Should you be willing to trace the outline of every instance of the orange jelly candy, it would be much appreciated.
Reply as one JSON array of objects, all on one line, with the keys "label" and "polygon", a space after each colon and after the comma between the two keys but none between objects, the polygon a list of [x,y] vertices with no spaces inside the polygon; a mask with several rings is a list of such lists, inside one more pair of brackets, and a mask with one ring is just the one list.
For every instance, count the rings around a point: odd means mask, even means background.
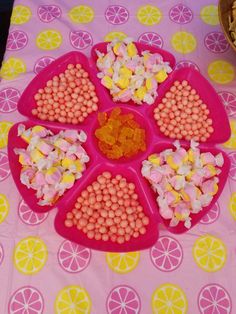
[{"label": "orange jelly candy", "polygon": [[98,145],[100,150],[110,159],[118,159],[122,157],[132,157],[140,151],[146,151],[145,130],[141,128],[139,124],[134,120],[134,117],[132,113],[122,115],[121,110],[118,106],[111,111],[110,117],[106,112],[99,112],[98,115],[99,128],[95,130],[95,135],[98,140]]}]

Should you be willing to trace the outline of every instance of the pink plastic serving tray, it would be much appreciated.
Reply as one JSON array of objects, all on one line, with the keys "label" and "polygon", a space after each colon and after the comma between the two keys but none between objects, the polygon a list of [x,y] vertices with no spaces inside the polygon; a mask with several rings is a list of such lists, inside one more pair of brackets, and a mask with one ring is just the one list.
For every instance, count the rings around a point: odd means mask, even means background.
[{"label": "pink plastic serving tray", "polygon": [[[153,116],[153,111],[169,88],[175,80],[187,79],[210,109],[215,131],[205,144],[200,146],[201,151],[209,151],[215,154],[221,151],[213,145],[227,141],[230,135],[230,129],[228,120],[225,110],[214,89],[202,75],[193,69],[185,68],[172,72],[164,83],[160,85],[158,91],[159,95],[154,105],[150,106],[146,105],[138,106],[130,102],[126,104],[118,104],[113,102],[107,90],[100,84],[100,80],[96,76],[97,71],[95,61],[96,61],[95,48],[103,52],[106,47],[107,43],[100,43],[93,47],[91,60],[89,60],[81,53],[73,51],[64,55],[53,62],[39,73],[30,83],[25,90],[18,104],[19,111],[29,119],[21,123],[28,128],[37,124],[42,125],[56,133],[64,129],[73,128],[86,131],[88,138],[84,146],[91,159],[81,178],[52,206],[38,206],[34,191],[21,184],[20,179],[21,166],[18,161],[18,157],[14,152],[14,148],[25,148],[26,144],[17,134],[18,124],[14,125],[9,132],[8,150],[10,166],[15,183],[24,200],[33,211],[44,212],[56,208],[55,228],[58,233],[67,239],[91,248],[104,251],[121,252],[140,250],[150,247],[157,241],[159,233],[159,224],[163,224],[171,233],[181,233],[187,231],[182,222],[176,227],[169,227],[169,221],[164,220],[160,217],[155,195],[146,179],[141,176],[142,161],[151,154],[173,146],[173,141],[161,134]],[[146,131],[147,151],[138,154],[133,158],[114,161],[108,159],[100,152],[94,133],[97,126],[97,113],[93,113],[82,123],[76,126],[72,125],[41,121],[32,116],[31,111],[35,106],[34,95],[38,89],[44,87],[46,82],[54,76],[64,71],[69,63],[75,64],[80,63],[88,71],[90,78],[95,85],[97,94],[99,98],[99,111],[110,111],[116,106],[120,106],[123,112],[131,112]],[[150,219],[150,224],[147,229],[147,233],[124,244],[117,244],[110,241],[105,242],[88,239],[86,235],[75,227],[65,228],[64,223],[66,213],[72,209],[78,196],[84,188],[95,180],[103,171],[109,171],[114,175],[119,173],[129,181],[135,183],[140,202]],[[225,161],[220,177],[219,190],[209,206],[204,208],[200,213],[192,216],[192,227],[199,222],[204,215],[210,210],[222,192],[229,172],[230,162],[226,154],[222,151]],[[175,64],[175,59],[171,54],[163,50],[136,43],[139,51],[148,50],[162,54],[165,61],[169,61],[173,68]],[[181,141],[185,147],[189,147],[189,142]]]}]

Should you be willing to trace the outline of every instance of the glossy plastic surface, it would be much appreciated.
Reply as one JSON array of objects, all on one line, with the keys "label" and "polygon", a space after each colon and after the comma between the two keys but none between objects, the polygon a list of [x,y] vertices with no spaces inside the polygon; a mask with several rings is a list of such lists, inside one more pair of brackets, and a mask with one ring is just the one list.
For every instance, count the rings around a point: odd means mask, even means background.
[{"label": "glossy plastic surface", "polygon": [[[140,250],[149,247],[155,243],[158,238],[160,223],[166,226],[171,233],[179,233],[187,231],[182,222],[176,227],[172,228],[168,226],[169,222],[160,217],[155,195],[146,179],[141,176],[142,161],[152,153],[161,151],[172,146],[172,141],[161,134],[153,117],[153,111],[169,88],[176,79],[187,79],[210,109],[215,130],[208,142],[200,146],[201,151],[209,151],[215,154],[221,151],[214,147],[214,144],[226,141],[230,135],[229,123],[223,106],[213,88],[199,73],[189,68],[174,71],[164,83],[159,86],[159,96],[155,103],[151,106],[146,105],[138,106],[131,103],[127,104],[117,104],[113,103],[110,96],[96,77],[94,62],[90,67],[90,63],[84,55],[78,52],[71,52],[56,60],[36,76],[25,90],[19,102],[19,111],[30,119],[22,123],[28,128],[37,124],[42,125],[56,133],[63,129],[73,128],[84,130],[87,134],[88,138],[84,146],[91,158],[83,175],[53,206],[37,206],[38,201],[35,196],[35,191],[27,189],[20,181],[21,166],[18,161],[18,157],[14,152],[14,148],[25,148],[27,144],[17,136],[18,124],[14,125],[9,133],[9,142],[8,146],[9,160],[12,174],[18,189],[26,203],[35,211],[42,213],[56,207],[58,211],[55,220],[56,231],[65,238],[97,250],[120,252]],[[67,64],[71,63],[75,64],[79,62],[89,72],[90,78],[95,84],[99,99],[99,111],[111,111],[115,106],[119,105],[124,113],[132,112],[138,123],[146,130],[146,138],[147,150],[138,154],[130,159],[110,160],[100,152],[94,132],[98,125],[96,113],[91,114],[84,122],[76,126],[51,122],[45,122],[32,118],[31,110],[35,105],[33,96],[49,79],[65,70]],[[73,209],[76,200],[84,188],[96,179],[98,175],[107,170],[114,174],[121,174],[130,182],[135,183],[140,202],[150,219],[146,234],[121,245],[110,242],[91,240],[75,227],[65,228],[64,222],[67,212]],[[219,191],[209,206],[205,208],[198,214],[192,216],[192,227],[208,212],[222,192],[229,170],[230,162],[226,154],[224,154],[225,163],[220,176]],[[163,54],[162,50],[138,44],[138,49],[148,49],[152,52],[157,52]],[[106,43],[95,45],[92,51],[93,63],[95,59],[95,49],[104,49]],[[168,58],[174,67],[175,59],[171,54],[167,53]],[[187,147],[190,143],[182,141],[183,145]]]}]

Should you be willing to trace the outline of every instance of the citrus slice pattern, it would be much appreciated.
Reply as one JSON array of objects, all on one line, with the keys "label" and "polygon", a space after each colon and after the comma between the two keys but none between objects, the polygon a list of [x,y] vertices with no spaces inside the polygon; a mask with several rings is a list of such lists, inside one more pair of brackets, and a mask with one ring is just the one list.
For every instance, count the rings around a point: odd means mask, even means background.
[{"label": "citrus slice pattern", "polygon": [[94,11],[92,7],[83,5],[79,5],[81,6],[76,6],[72,8],[69,12],[69,17],[73,23],[86,24],[92,22],[92,21],[94,18]]},{"label": "citrus slice pattern", "polygon": [[4,78],[2,79],[10,80],[14,79],[20,75],[21,74],[26,72],[26,66],[23,60],[19,58],[10,57],[9,59],[3,62],[2,67],[0,71],[0,77]]},{"label": "citrus slice pattern", "polygon": [[181,246],[177,240],[171,237],[165,236],[159,238],[157,242],[150,250],[150,257],[155,267],[162,271],[168,271],[166,272],[172,271],[178,268],[180,265],[182,261],[183,257],[183,251]]},{"label": "citrus slice pattern", "polygon": [[49,56],[44,56],[46,57],[43,57],[37,60],[34,67],[34,72],[37,74],[42,71],[45,67],[52,63],[55,59],[54,58]]},{"label": "citrus slice pattern", "polygon": [[115,25],[119,25],[123,24],[127,22],[129,18],[129,14],[128,10],[124,7],[120,5],[111,5],[106,9],[105,13],[105,17],[108,22]]},{"label": "citrus slice pattern", "polygon": [[235,76],[235,73],[233,65],[223,60],[218,60],[211,62],[208,67],[208,74],[211,80],[219,84],[227,84],[233,81]]},{"label": "citrus slice pattern", "polygon": [[9,211],[9,203],[5,195],[4,194],[0,194],[0,225],[5,220],[8,215]]},{"label": "citrus slice pattern", "polygon": [[59,6],[51,5],[41,5],[43,6],[39,6],[37,13],[38,13],[39,19],[43,22],[47,23],[52,22],[52,21],[61,17],[62,12]]},{"label": "citrus slice pattern", "polygon": [[2,264],[4,257],[4,252],[2,244],[0,244],[0,266]]},{"label": "citrus slice pattern", "polygon": [[176,285],[168,283],[167,283],[158,287],[154,292],[152,296],[152,309],[154,314],[186,314],[187,312],[188,304],[186,296],[184,292],[181,288]]},{"label": "citrus slice pattern", "polygon": [[231,162],[229,174],[229,178],[235,181],[236,181],[236,152],[231,152],[233,153],[228,154],[228,156]]},{"label": "citrus slice pattern", "polygon": [[44,302],[43,297],[40,291],[37,289],[31,286],[26,286],[21,288],[14,292],[10,299],[8,306],[8,313],[11,314],[43,314],[44,306]]},{"label": "citrus slice pattern", "polygon": [[204,23],[214,26],[219,24],[218,9],[216,5],[207,5],[209,6],[205,6],[201,9],[200,16]]},{"label": "citrus slice pattern", "polygon": [[66,271],[70,273],[77,273],[83,271],[89,265],[91,257],[91,250],[81,245],[76,244],[70,241],[66,240],[61,245],[58,251],[58,261],[60,266]]},{"label": "citrus slice pattern", "polygon": [[8,142],[8,135],[9,131],[13,124],[13,123],[7,121],[3,121],[1,122],[0,123],[0,148],[3,148],[7,146]]},{"label": "citrus slice pattern", "polygon": [[195,242],[195,243],[193,247],[193,256],[196,263],[199,267],[205,271],[210,272],[215,272],[221,269],[224,265],[226,261],[227,251],[226,253],[226,248],[223,242],[219,239],[211,235],[206,235],[199,237]]},{"label": "citrus slice pattern", "polygon": [[21,200],[18,207],[18,214],[22,222],[28,225],[34,226],[40,224],[44,221],[45,221],[49,214],[48,212],[44,213],[37,213],[31,210],[28,206],[24,201],[25,200]]},{"label": "citrus slice pattern", "polygon": [[92,36],[89,32],[81,30],[77,30],[79,31],[71,31],[70,34],[70,39],[71,45],[75,48],[79,50],[82,50],[87,48],[93,44],[93,40]]},{"label": "citrus slice pattern", "polygon": [[56,49],[60,47],[62,43],[62,36],[60,32],[52,29],[48,29],[50,30],[46,30],[39,33],[36,38],[36,43],[37,47],[43,50],[52,50]]},{"label": "citrus slice pattern", "polygon": [[87,291],[83,288],[79,286],[73,285],[66,287],[59,292],[56,298],[55,305],[55,313],[58,314],[89,314],[90,312],[91,306],[91,302],[90,297]]},{"label": "citrus slice pattern", "polygon": [[223,53],[227,51],[229,47],[229,44],[226,39],[223,33],[221,32],[213,32],[209,33],[205,36],[204,41],[205,47],[210,51],[214,53]]},{"label": "citrus slice pattern", "polygon": [[131,287],[126,285],[122,285],[116,287],[112,289],[107,298],[106,306],[107,308],[107,313],[110,314],[140,314],[141,304],[140,298],[136,291]]},{"label": "citrus slice pattern", "polygon": [[129,252],[127,253],[106,253],[106,261],[109,267],[115,272],[123,274],[131,271],[136,268],[139,262],[140,256],[140,252]]},{"label": "citrus slice pattern", "polygon": [[231,314],[232,304],[229,293],[223,287],[218,284],[210,284],[205,286],[201,289],[201,290],[198,297],[198,306],[201,314],[212,314],[216,313],[223,314]]},{"label": "citrus slice pattern", "polygon": [[9,87],[0,91],[0,112],[7,113],[14,111],[17,109],[17,104],[20,98],[20,93],[17,89]]},{"label": "citrus slice pattern", "polygon": [[193,18],[193,13],[190,8],[182,4],[179,4],[175,6],[171,8],[171,9],[169,12],[169,16],[170,20],[178,24],[186,24],[191,22]]},{"label": "citrus slice pattern", "polygon": [[145,5],[147,6],[143,6],[139,7],[137,14],[137,18],[140,23],[144,25],[151,26],[160,23],[160,22],[162,18],[162,14],[160,10],[155,6],[149,5]]},{"label": "citrus slice pattern", "polygon": [[196,49],[197,45],[197,41],[193,34],[188,32],[181,31],[176,33],[172,36],[171,43],[171,44],[175,51],[176,51],[183,54],[187,54],[192,52]]},{"label": "citrus slice pattern", "polygon": [[14,252],[14,264],[17,270],[22,273],[27,275],[31,275],[36,273],[40,271],[44,266],[46,262],[48,253],[47,252],[47,248],[45,244],[40,238],[36,237],[29,237],[22,239],[16,246]]},{"label": "citrus slice pattern", "polygon": [[107,42],[111,41],[115,39],[124,40],[127,36],[124,32],[120,32],[114,31],[115,32],[110,32],[104,37],[104,41]]},{"label": "citrus slice pattern", "polygon": [[231,136],[229,140],[223,144],[223,146],[229,149],[236,149],[236,120],[230,120]]},{"label": "citrus slice pattern", "polygon": [[227,112],[228,116],[236,116],[236,95],[233,94],[233,93],[225,91],[221,91],[223,92],[219,92],[218,94]]},{"label": "citrus slice pattern", "polygon": [[28,42],[28,37],[26,33],[25,32],[16,30],[9,33],[6,46],[6,50],[11,51],[15,51],[23,49],[27,44]]},{"label": "citrus slice pattern", "polygon": [[233,193],[232,194],[230,199],[230,203],[229,206],[230,212],[234,220],[236,220],[236,192],[235,192]]},{"label": "citrus slice pattern", "polygon": [[32,14],[30,8],[26,6],[21,5],[17,5],[13,7],[11,18],[11,24],[16,25],[20,25],[28,22],[31,18]]},{"label": "citrus slice pattern", "polygon": [[200,70],[198,66],[192,61],[186,60],[182,60],[178,62],[175,67],[175,70],[183,68],[188,67],[192,69],[196,70],[200,72]]},{"label": "citrus slice pattern", "polygon": [[142,34],[141,34],[139,38],[138,37],[138,42],[142,43],[143,44],[149,45],[154,47],[161,48],[163,47],[163,41],[162,37],[158,34],[153,32],[146,32]]},{"label": "citrus slice pattern", "polygon": [[9,164],[8,155],[2,152],[0,152],[0,182],[6,179],[10,174],[10,168]]},{"label": "citrus slice pattern", "polygon": [[211,224],[215,222],[218,218],[220,213],[220,209],[218,203],[215,203],[208,213],[204,216],[202,218],[200,221],[201,224]]}]

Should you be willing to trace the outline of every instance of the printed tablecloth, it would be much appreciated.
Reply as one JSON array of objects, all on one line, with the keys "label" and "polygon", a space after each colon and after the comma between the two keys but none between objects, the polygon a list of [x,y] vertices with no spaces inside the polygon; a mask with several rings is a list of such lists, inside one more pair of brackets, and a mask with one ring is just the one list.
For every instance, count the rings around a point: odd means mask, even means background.
[{"label": "printed tablecloth", "polygon": [[[0,313],[28,314],[57,313],[135,314],[164,313],[217,314],[236,313],[236,221],[236,193],[235,189],[236,171],[236,106],[236,85],[235,74],[236,56],[225,40],[219,25],[216,0],[181,1],[175,0],[124,1],[92,0],[77,1],[47,0],[15,0],[5,57],[1,72],[2,80],[0,84],[0,280]],[[12,124],[24,119],[17,111],[17,102],[25,87],[37,73],[54,59],[71,50],[78,50],[89,56],[92,45],[98,42],[111,39],[115,36],[122,38],[128,35],[138,41],[168,50],[175,55],[177,62],[176,68],[187,66],[197,69],[213,84],[224,104],[231,121],[232,135],[227,143],[219,146],[227,151],[232,163],[228,180],[222,194],[217,203],[198,225],[186,234],[180,235],[172,235],[161,226],[159,241],[151,248],[140,252],[117,254],[110,254],[89,249],[69,242],[55,233],[53,224],[56,211],[44,214],[36,214],[29,209],[19,195],[10,173],[6,147],[8,130]]]}]

